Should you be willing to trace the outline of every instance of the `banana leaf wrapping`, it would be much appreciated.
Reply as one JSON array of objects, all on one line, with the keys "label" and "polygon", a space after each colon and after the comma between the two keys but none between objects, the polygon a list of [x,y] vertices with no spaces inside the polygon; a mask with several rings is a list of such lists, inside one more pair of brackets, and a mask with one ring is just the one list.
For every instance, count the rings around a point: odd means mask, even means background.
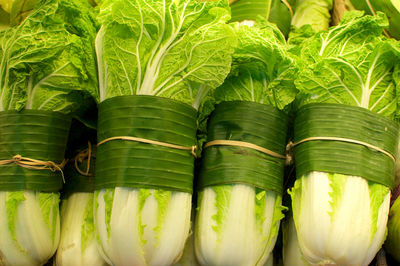
[{"label": "banana leaf wrapping", "polygon": [[[324,103],[315,103],[305,105],[296,112],[294,127],[294,143],[296,143],[310,137],[331,137],[348,139],[366,143],[383,150],[396,157],[399,127],[397,123],[389,119],[372,112],[364,108],[336,104]],[[299,178],[310,171],[317,171],[356,176],[360,176],[369,181],[375,182],[386,186],[392,188],[394,180],[394,162],[391,157],[375,149],[359,144],[333,140],[314,140],[304,142],[295,146],[294,151],[294,155],[296,163],[296,173]]]},{"label": "banana leaf wrapping", "polygon": [[[217,105],[208,122],[208,142],[215,140],[233,140],[246,142],[257,145],[282,155],[285,155],[289,119],[286,114],[271,106],[252,102],[238,101],[227,101]],[[270,190],[281,194],[283,189],[283,179],[285,160],[281,158],[276,158],[253,149],[245,147],[229,146],[209,146],[203,152],[203,158],[200,171],[199,181],[198,185],[200,190],[206,187],[211,186],[233,184],[237,183],[246,184],[265,190]]]},{"label": "banana leaf wrapping", "polygon": [[[193,187],[194,158],[190,150],[181,150],[163,146],[127,140],[112,140],[99,145],[97,151],[95,178],[95,189],[121,187],[162,189],[192,193]],[[137,95],[139,96],[120,96],[111,98],[104,101],[99,105],[98,136],[99,143],[111,137],[127,136],[151,140],[188,147],[193,147],[196,143],[196,125],[197,111],[189,105],[170,99],[153,96]]]},{"label": "banana leaf wrapping", "polygon": [[[57,112],[36,110],[24,110],[20,112],[14,111],[6,111],[0,112],[0,160],[10,160],[16,155],[37,160],[46,161],[51,161],[57,164],[63,163],[71,120],[69,116]],[[47,169],[42,170],[25,168],[14,163],[0,165],[0,191],[11,191],[32,190],[46,192],[56,192],[60,190],[62,186],[62,173],[59,171],[54,171]]]}]

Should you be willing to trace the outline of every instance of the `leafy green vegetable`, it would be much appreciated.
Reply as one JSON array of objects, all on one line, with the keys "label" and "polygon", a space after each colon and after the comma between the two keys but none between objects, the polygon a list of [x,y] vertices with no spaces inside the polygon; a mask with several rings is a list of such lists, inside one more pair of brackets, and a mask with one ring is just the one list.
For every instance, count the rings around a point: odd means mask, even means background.
[{"label": "leafy green vegetable", "polygon": [[49,228],[52,228],[51,232],[51,236],[53,240],[54,242],[56,238],[56,233],[57,223],[59,223],[59,201],[60,203],[59,194],[57,193],[38,193],[37,197],[42,214],[46,224]]},{"label": "leafy green vegetable", "polygon": [[[108,261],[118,265],[170,265],[179,258],[184,246],[189,233],[190,223],[191,199],[191,194],[182,192],[177,192],[149,189],[136,189],[130,188],[118,187],[114,189],[104,189],[95,193],[95,204],[97,204],[95,216],[95,222],[99,240],[102,249]],[[112,199],[105,196],[112,194]],[[112,208],[108,208],[111,204]]]},{"label": "leafy green vegetable", "polygon": [[[155,239],[156,238],[158,242],[160,240],[159,237],[161,235],[165,221],[170,200],[172,192],[170,191],[169,191],[158,190],[154,191],[154,197],[159,207],[158,208],[157,222],[157,226],[153,228],[156,233]],[[158,244],[157,242],[156,245]]]},{"label": "leafy green vegetable", "polygon": [[71,194],[67,199],[63,200],[61,205],[64,210],[61,216],[62,220],[61,235],[56,257],[56,264],[59,265],[73,266],[86,265],[97,265],[102,266],[108,265],[101,256],[97,248],[94,223],[93,206],[94,194],[87,192],[77,192]]},{"label": "leafy green vegetable", "polygon": [[59,0],[43,0],[19,25],[0,31],[0,111],[7,110],[36,109],[58,111],[65,113],[70,113],[77,109],[81,102],[90,94],[96,97],[97,93],[97,83],[93,44],[96,32],[94,12],[86,2],[75,0],[71,1]]},{"label": "leafy green vegetable", "polygon": [[89,198],[86,204],[84,212],[84,217],[83,224],[81,229],[82,243],[82,251],[86,249],[90,243],[91,240],[93,240],[95,231],[93,213],[93,194],[89,192]]},{"label": "leafy green vegetable", "polygon": [[345,14],[340,24],[326,33],[318,33],[302,43],[300,54],[304,64],[295,85],[301,93],[299,99],[300,106],[307,103],[320,102],[338,103],[362,107],[391,118],[395,117],[398,100],[396,93],[396,88],[399,81],[399,71],[400,45],[394,41],[386,38],[382,35],[382,29],[388,25],[386,18],[381,12],[375,16],[363,16],[362,12],[353,11]]},{"label": "leafy green vegetable", "polygon": [[264,265],[268,258],[274,246],[279,229],[280,221],[283,217],[281,202],[281,197],[274,192],[268,191],[257,191],[254,187],[241,184],[208,187],[199,192],[198,210],[196,219],[195,238],[195,246],[197,257],[201,265]]},{"label": "leafy green vegetable", "polygon": [[[236,45],[236,37],[232,28],[225,23],[230,19],[228,1],[165,0],[161,1],[125,0],[106,0],[101,4],[99,16],[101,27],[95,43],[98,62],[100,102],[116,96],[139,95],[152,95],[177,100],[198,109],[209,99],[211,92],[223,82],[230,70],[233,51]],[[191,193],[157,189],[117,187],[100,190],[96,196],[95,220],[101,246],[107,258],[115,265],[169,265],[178,260],[190,231]],[[113,191],[112,197],[105,197]]]},{"label": "leafy green vegetable", "polygon": [[300,248],[302,253],[310,264],[319,264],[324,263],[346,265],[346,264],[367,265],[371,262],[380,248],[386,236],[386,225],[388,217],[390,198],[390,189],[380,184],[370,184],[361,177],[325,173],[314,171],[297,179],[291,191],[293,214]]},{"label": "leafy green vegetable", "polygon": [[[243,184],[238,179],[224,185],[209,186],[202,188],[199,192],[195,237],[197,258],[202,265],[264,265],[273,249],[279,229],[280,221],[283,217],[281,202],[281,196],[272,191],[258,189],[254,185]],[[215,94],[216,102],[233,101],[242,101],[259,103],[273,106],[279,109],[284,109],[295,99],[296,91],[294,84],[297,68],[287,52],[285,38],[275,25],[260,17],[252,27],[244,23],[234,23],[233,27],[238,37],[238,45],[234,53],[231,73],[222,85],[216,89]],[[234,157],[237,161],[254,156],[269,160],[268,156],[255,151],[245,151],[241,148],[231,147],[222,147],[217,152],[215,168],[224,167],[228,161],[223,154],[243,154],[244,157]],[[215,123],[215,127],[230,128],[229,120],[219,123]],[[247,169],[237,169],[237,175],[242,177],[248,175]],[[232,121],[242,119],[241,114],[233,116]],[[210,178],[205,171],[199,178]],[[226,134],[228,139],[232,133],[227,130]],[[203,155],[206,159],[208,150]],[[203,165],[208,162],[203,159]],[[272,114],[266,112],[267,116]]]},{"label": "leafy green vegetable", "polygon": [[[55,111],[59,111],[68,114],[73,114],[84,101],[98,93],[95,54],[93,45],[96,33],[96,24],[93,10],[87,3],[79,0],[50,0],[12,1],[2,0],[0,6],[0,111],[29,109]],[[43,265],[56,251],[60,235],[59,203],[60,193],[46,193],[29,191],[2,192],[0,207],[4,221],[0,226],[0,242],[1,264],[8,265]],[[8,217],[2,210],[7,209]],[[7,18],[3,16],[6,12]]]},{"label": "leafy green vegetable", "polygon": [[32,191],[14,191],[10,192],[4,191],[0,191],[0,214],[2,218],[0,221],[0,239],[1,261],[2,265],[42,265],[53,255],[57,248],[59,239],[59,193],[44,193]]},{"label": "leafy green vegetable", "polygon": [[212,189],[215,193],[215,206],[217,210],[216,214],[212,216],[212,218],[216,223],[216,225],[212,226],[212,228],[218,235],[217,241],[221,242],[221,233],[224,229],[224,222],[226,222],[228,218],[229,205],[233,186],[214,186],[216,187],[212,187]]},{"label": "leafy green vegetable", "polygon": [[233,31],[225,22],[229,20],[228,5],[227,1],[202,2],[186,0],[177,1],[165,0],[150,4],[143,0],[133,1],[109,1],[102,3],[99,18],[102,26],[96,40],[96,47],[98,59],[100,86],[100,101],[116,96],[142,94],[166,97],[178,100],[197,107],[208,90],[219,86],[230,71],[231,57],[235,43]]},{"label": "leafy green vegetable", "polygon": [[400,37],[400,1],[396,0],[377,0],[373,1],[367,0],[342,0],[344,8],[343,6],[340,10],[335,10],[340,17],[342,10],[362,10],[367,13],[365,14],[374,15],[378,12],[384,12],[387,16],[389,20],[389,27],[388,32],[390,36],[399,39]]},{"label": "leafy green vegetable", "polygon": [[24,193],[19,191],[15,192],[10,192],[8,195],[6,203],[7,212],[8,228],[10,230],[12,238],[16,245],[21,251],[25,252],[27,252],[22,249],[18,243],[16,235],[16,225],[17,215],[18,205],[25,200]]},{"label": "leafy green vegetable", "polygon": [[[328,32],[320,32],[303,41],[296,53],[301,59],[299,76],[295,83],[300,92],[296,103],[298,107],[311,103],[334,103],[361,107],[392,119],[398,115],[398,104],[399,58],[400,54],[399,44],[381,34],[388,23],[384,14],[378,12],[376,16],[364,16],[363,12],[353,11],[344,14],[339,25],[331,28]],[[367,181],[364,177],[313,171],[298,177],[291,192],[293,212],[301,252],[310,264],[369,265],[385,240],[387,218],[390,201],[390,189],[383,185]]]},{"label": "leafy green vegetable", "polygon": [[245,101],[249,101],[266,104],[282,109],[293,101],[296,95],[297,91],[294,85],[294,80],[296,75],[297,69],[295,64],[288,54],[285,39],[281,32],[274,26],[266,21],[259,19],[254,26],[235,24],[234,27],[237,33],[239,42],[233,56],[232,72],[221,86],[216,89],[215,96],[217,102],[238,100]]}]

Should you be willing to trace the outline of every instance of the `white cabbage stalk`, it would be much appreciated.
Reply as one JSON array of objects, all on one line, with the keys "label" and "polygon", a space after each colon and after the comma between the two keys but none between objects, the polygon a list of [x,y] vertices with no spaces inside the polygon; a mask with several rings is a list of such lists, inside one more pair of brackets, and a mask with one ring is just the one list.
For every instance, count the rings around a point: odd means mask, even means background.
[{"label": "white cabbage stalk", "polygon": [[194,234],[192,233],[190,233],[189,237],[186,242],[182,255],[178,262],[173,265],[175,266],[200,266],[196,258],[194,245]]},{"label": "white cabbage stalk", "polygon": [[95,224],[103,254],[109,263],[118,266],[155,266],[170,265],[178,261],[182,253],[190,228],[191,201],[192,197],[190,193],[148,189],[138,189],[118,187],[114,189],[104,189],[95,192]]},{"label": "white cabbage stalk", "polygon": [[265,266],[274,266],[274,257],[272,252],[267,261],[264,265]]},{"label": "white cabbage stalk", "polygon": [[284,222],[283,227],[283,239],[284,237],[283,246],[283,265],[288,266],[308,266],[310,265],[304,258],[301,252],[298,241],[297,234],[294,222],[291,216],[288,220]]},{"label": "white cabbage stalk", "polygon": [[293,212],[300,248],[306,260],[312,264],[325,265],[368,265],[372,260],[381,247],[385,239],[390,202],[390,189],[380,184],[370,183],[361,177],[317,172],[311,172],[297,180],[291,192]]},{"label": "white cabbage stalk", "polygon": [[263,265],[265,264],[275,244],[279,229],[280,221],[283,217],[281,203],[281,197],[274,192],[262,191],[257,193],[255,188],[251,186],[239,184],[228,185],[209,187],[199,192],[198,205],[199,208],[196,219],[195,234],[195,248],[197,257],[201,265],[215,265],[246,266]]},{"label": "white cabbage stalk", "polygon": [[394,202],[390,209],[388,225],[388,235],[385,244],[385,248],[388,253],[399,262],[400,262],[400,251],[399,253],[400,245],[400,197],[398,197]]},{"label": "white cabbage stalk", "polygon": [[108,265],[101,256],[98,250],[97,246],[94,223],[93,216],[93,205],[94,193],[80,192],[71,194],[67,199],[62,201],[61,210],[61,236],[56,258],[56,264],[60,266],[95,266]]},{"label": "white cabbage stalk", "polygon": [[27,266],[42,265],[48,261],[54,254],[58,246],[60,230],[59,201],[59,193],[44,193],[26,190],[28,191],[0,192],[0,265],[5,266],[10,265]]},{"label": "white cabbage stalk", "polygon": [[177,263],[173,264],[173,266],[200,266],[200,265],[197,260],[195,255],[194,244],[194,237],[192,233],[187,240],[182,255]]}]

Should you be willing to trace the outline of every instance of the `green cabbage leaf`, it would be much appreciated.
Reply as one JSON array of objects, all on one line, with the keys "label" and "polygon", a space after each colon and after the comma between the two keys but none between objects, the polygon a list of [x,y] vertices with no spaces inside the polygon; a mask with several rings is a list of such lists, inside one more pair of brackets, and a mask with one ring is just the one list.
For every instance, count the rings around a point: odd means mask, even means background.
[{"label": "green cabbage leaf", "polygon": [[238,36],[238,46],[235,50],[233,57],[232,70],[230,74],[222,86],[216,89],[215,94],[216,101],[232,101],[236,100],[245,101],[250,101],[270,105],[282,109],[294,100],[297,92],[294,83],[297,71],[297,68],[295,63],[288,53],[285,39],[283,35],[276,26],[264,20],[260,19],[252,26],[237,23],[233,26]]},{"label": "green cabbage leaf", "polygon": [[340,24],[326,32],[316,34],[302,43],[299,53],[301,58],[301,70],[295,84],[300,93],[299,102],[300,106],[307,103],[321,102],[336,103],[362,107],[390,118],[395,118],[398,101],[396,93],[400,80],[399,69],[400,47],[393,39],[388,39],[382,35],[383,28],[389,24],[384,14],[379,13],[375,16],[365,16],[359,11],[345,13]]},{"label": "green cabbage leaf", "polygon": [[96,50],[98,58],[100,91],[100,101],[113,97],[123,95],[151,95],[165,97],[181,101],[198,108],[200,104],[209,91],[222,84],[230,69],[231,57],[236,41],[233,30],[225,23],[230,19],[228,1],[203,1],[181,0],[176,1],[166,0],[149,3],[142,0],[107,0],[102,4],[99,17],[102,26],[96,40]]},{"label": "green cabbage leaf", "polygon": [[377,0],[373,1],[365,0],[345,0],[346,7],[350,10],[356,9],[360,10],[364,10],[367,14],[374,15],[379,11],[384,12],[387,16],[389,20],[389,27],[388,32],[393,38],[400,39],[400,0]]},{"label": "green cabbage leaf", "polygon": [[96,24],[93,10],[87,2],[76,0],[42,0],[20,24],[0,31],[0,111],[29,109],[59,111],[65,113],[73,113],[89,95],[96,97],[98,91],[97,86],[97,77],[95,56],[93,44],[96,33]]}]

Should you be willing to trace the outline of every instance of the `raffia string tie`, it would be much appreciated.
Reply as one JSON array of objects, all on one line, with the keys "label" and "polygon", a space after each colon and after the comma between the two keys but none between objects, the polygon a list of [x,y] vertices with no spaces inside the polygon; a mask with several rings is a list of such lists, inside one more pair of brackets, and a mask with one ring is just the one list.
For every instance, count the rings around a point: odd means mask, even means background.
[{"label": "raffia string tie", "polygon": [[352,139],[337,137],[310,137],[299,141],[295,143],[289,143],[287,149],[289,150],[294,147],[302,143],[310,141],[326,141],[324,140],[331,141],[337,141],[350,143],[362,145],[366,147],[382,153],[391,158],[394,162],[396,161],[395,156],[383,149],[368,143]]},{"label": "raffia string tie", "polygon": [[67,161],[64,159],[62,163],[58,164],[54,162],[50,161],[44,161],[30,158],[21,156],[22,155],[14,155],[12,159],[4,160],[0,160],[0,166],[14,163],[18,165],[19,166],[29,169],[36,170],[49,170],[53,172],[58,171],[61,173],[63,182],[65,183],[65,181],[64,174],[62,170],[65,165]]},{"label": "raffia string tie", "polygon": [[[92,172],[91,174],[90,171],[90,167],[92,155],[92,148],[91,143],[92,142],[88,141],[88,148],[80,152],[75,156],[74,163],[76,171],[80,174],[84,176],[93,176]],[[78,163],[82,163],[86,158],[87,160],[86,171],[82,171],[79,167]]]},{"label": "raffia string tie", "polygon": [[215,140],[208,142],[204,145],[204,149],[205,148],[212,146],[235,146],[248,148],[256,150],[276,158],[282,159],[286,159],[286,156],[282,155],[270,150],[265,148],[248,142],[231,140]]},{"label": "raffia string tie", "polygon": [[111,137],[104,140],[98,143],[97,146],[99,146],[107,142],[115,140],[120,140],[133,141],[143,143],[151,144],[170,148],[174,149],[191,151],[191,153],[195,158],[197,157],[196,153],[197,147],[196,145],[190,147],[173,144],[169,143],[163,142],[147,139],[135,137],[127,136],[118,136],[114,137]]}]

